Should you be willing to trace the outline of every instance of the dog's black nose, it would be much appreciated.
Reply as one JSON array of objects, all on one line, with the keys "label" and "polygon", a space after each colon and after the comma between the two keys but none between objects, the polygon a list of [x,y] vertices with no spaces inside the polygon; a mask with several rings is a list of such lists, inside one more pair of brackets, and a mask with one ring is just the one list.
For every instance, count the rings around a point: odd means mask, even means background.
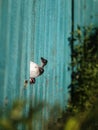
[{"label": "dog's black nose", "polygon": [[41,67],[39,67],[40,76],[42,73],[43,75],[44,69]]}]

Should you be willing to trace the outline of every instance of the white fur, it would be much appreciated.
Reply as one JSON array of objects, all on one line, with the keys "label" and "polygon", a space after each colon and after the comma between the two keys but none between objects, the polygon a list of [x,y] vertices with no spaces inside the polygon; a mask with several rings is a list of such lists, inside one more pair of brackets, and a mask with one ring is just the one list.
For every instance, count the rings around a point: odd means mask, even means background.
[{"label": "white fur", "polygon": [[39,76],[39,66],[35,63],[31,61],[30,62],[30,78],[35,78]]}]

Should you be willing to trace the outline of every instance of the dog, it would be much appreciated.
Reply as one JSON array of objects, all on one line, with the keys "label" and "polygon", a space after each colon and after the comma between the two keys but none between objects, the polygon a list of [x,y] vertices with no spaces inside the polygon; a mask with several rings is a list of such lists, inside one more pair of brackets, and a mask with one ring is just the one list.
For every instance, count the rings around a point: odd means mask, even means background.
[{"label": "dog", "polygon": [[[41,66],[40,66],[34,62],[30,61],[30,77],[29,82],[30,84],[34,84],[36,82],[35,78],[36,78],[44,73],[44,66],[46,66],[48,61],[42,57],[41,58]],[[25,82],[24,86],[27,86],[28,82],[28,80],[25,80]]]}]

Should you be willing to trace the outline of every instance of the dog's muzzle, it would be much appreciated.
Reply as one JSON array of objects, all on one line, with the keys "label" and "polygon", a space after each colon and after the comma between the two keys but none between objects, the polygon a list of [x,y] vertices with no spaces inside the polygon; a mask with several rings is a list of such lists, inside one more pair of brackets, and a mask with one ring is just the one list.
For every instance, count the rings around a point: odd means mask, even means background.
[{"label": "dog's muzzle", "polygon": [[39,67],[39,75],[43,74],[44,70],[42,67]]}]

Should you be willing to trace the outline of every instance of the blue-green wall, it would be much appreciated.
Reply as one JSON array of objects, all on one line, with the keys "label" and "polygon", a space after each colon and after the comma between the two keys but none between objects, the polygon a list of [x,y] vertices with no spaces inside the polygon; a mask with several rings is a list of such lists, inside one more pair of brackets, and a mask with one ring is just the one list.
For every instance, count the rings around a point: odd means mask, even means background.
[{"label": "blue-green wall", "polygon": [[[45,101],[51,104],[51,106],[58,102],[60,106],[64,108],[67,102],[68,96],[68,90],[67,88],[70,83],[71,77],[70,79],[71,70],[68,70],[69,64],[71,59],[70,56],[70,47],[68,42],[68,38],[72,29],[72,25],[75,29],[77,25],[82,25],[82,26],[86,25],[93,24],[97,25],[98,21],[98,0],[0,0],[0,105],[4,103],[4,99],[7,97],[10,103],[16,98],[22,97],[28,100],[31,96],[34,105],[39,101]],[[48,64],[45,68],[45,73],[40,77],[36,78],[36,84],[32,86],[28,86],[24,91],[23,88],[24,80],[29,77],[29,61],[31,60],[36,62],[40,65],[40,57],[44,57],[48,60]]]},{"label": "blue-green wall", "polygon": [[[65,106],[67,99],[68,95],[67,90],[68,85],[70,82],[70,71],[68,71],[68,68],[70,60],[70,49],[69,44],[67,39],[71,30],[71,0],[68,1],[66,0],[18,0],[0,0],[0,42],[1,48],[0,55],[1,53],[0,62],[0,93],[0,102],[4,102],[5,97],[8,97],[9,101],[10,101],[17,97],[24,97],[28,99],[31,93],[33,97],[33,103],[35,104],[39,101],[45,101],[50,103],[51,105],[57,102],[63,107]],[[36,84],[32,86],[28,86],[28,88],[23,91],[23,85],[24,79],[29,77],[29,61],[32,60],[40,64],[40,56],[47,58],[48,60],[48,64],[45,69],[45,73],[40,77],[36,80]]]},{"label": "blue-green wall", "polygon": [[36,83],[33,87],[33,96],[38,100],[44,100],[52,104],[56,102],[59,102],[63,107],[66,103],[67,97],[67,88],[70,81],[70,71],[68,71],[68,68],[70,60],[70,47],[68,41],[69,34],[71,30],[71,0],[67,1],[68,0],[36,0],[34,4],[32,23],[32,33],[33,37],[32,41],[31,58],[31,59],[40,64],[40,58],[41,56],[46,58],[47,60],[48,58],[48,63],[46,67],[45,68],[45,72],[42,76],[38,78]]},{"label": "blue-green wall", "polygon": [[98,0],[73,0],[74,2],[74,26],[76,27],[78,25],[84,26],[92,24],[93,25],[94,25],[98,26]]},{"label": "blue-green wall", "polygon": [[[32,36],[31,31],[31,22],[32,16],[31,18],[32,10],[32,5],[33,1],[31,0],[0,0],[0,47],[1,45],[0,50],[0,103],[4,102],[5,97],[8,97],[9,101],[13,100],[13,99],[22,95],[24,80],[25,78],[29,76],[29,70],[30,50]],[[28,97],[27,95],[29,95],[29,89],[27,89],[25,96]]]}]

